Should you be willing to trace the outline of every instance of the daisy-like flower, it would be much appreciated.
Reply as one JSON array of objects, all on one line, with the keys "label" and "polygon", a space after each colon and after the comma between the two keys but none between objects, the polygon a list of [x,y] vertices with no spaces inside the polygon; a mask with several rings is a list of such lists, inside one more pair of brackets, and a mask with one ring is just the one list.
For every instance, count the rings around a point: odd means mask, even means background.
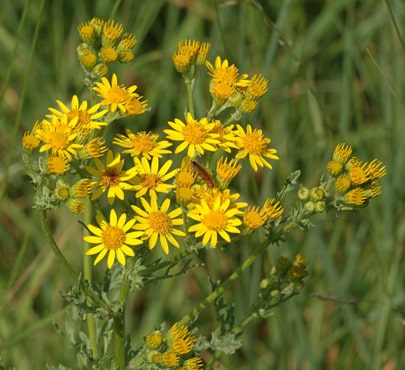
[{"label": "daisy-like flower", "polygon": [[220,120],[214,120],[213,123],[214,123],[214,127],[212,128],[211,133],[218,134],[217,138],[219,141],[218,147],[225,151],[226,152],[230,153],[232,148],[233,149],[237,149],[238,148],[235,143],[236,137],[234,128],[234,124],[224,127],[222,124]]},{"label": "daisy-like flower", "polygon": [[77,133],[75,129],[78,119],[76,117],[69,121],[68,120],[67,116],[58,117],[54,115],[51,116],[51,121],[43,120],[39,128],[35,132],[35,136],[41,140],[44,143],[41,147],[39,151],[42,152],[50,150],[52,155],[64,158],[70,162],[73,158],[73,156],[77,156],[77,150],[83,147],[83,145],[76,142]]},{"label": "daisy-like flower", "polygon": [[107,106],[110,112],[115,112],[118,108],[122,113],[126,113],[126,103],[128,99],[132,96],[137,87],[136,85],[131,86],[128,88],[123,85],[119,85],[118,83],[116,74],[114,73],[111,79],[111,84],[107,78],[103,77],[101,82],[97,82],[95,87],[92,89],[99,94],[97,95],[102,99],[101,104]]},{"label": "daisy-like flower", "polygon": [[221,201],[221,197],[217,196],[211,206],[203,198],[200,204],[196,204],[192,210],[187,213],[188,217],[198,222],[190,227],[187,231],[195,233],[195,237],[198,238],[202,236],[202,245],[209,245],[213,248],[215,248],[218,242],[218,235],[229,244],[231,241],[230,233],[239,234],[241,229],[237,228],[242,224],[241,218],[237,217],[244,213],[235,207],[231,207],[231,199],[226,199],[225,201]]},{"label": "daisy-like flower", "polygon": [[148,105],[146,100],[142,100],[143,98],[144,97],[138,94],[134,93],[127,99],[126,104],[126,110],[127,114],[132,116],[137,115],[139,115],[145,113],[148,109]]},{"label": "daisy-like flower", "polygon": [[140,131],[135,134],[130,130],[128,128],[126,131],[126,135],[118,134],[116,136],[113,140],[113,144],[115,144],[121,147],[127,149],[122,150],[122,153],[127,153],[134,157],[141,156],[149,160],[153,157],[161,158],[165,154],[170,154],[171,150],[165,149],[173,145],[171,143],[165,140],[161,141],[158,141],[159,135],[151,132]]},{"label": "daisy-like flower", "polygon": [[218,55],[215,60],[215,67],[208,61],[205,62],[206,66],[209,71],[208,73],[214,81],[220,82],[232,86],[238,86],[243,87],[249,85],[249,80],[247,79],[248,75],[246,74],[239,75],[239,70],[234,64],[230,65],[227,59],[222,60]]},{"label": "daisy-like flower", "polygon": [[70,121],[76,117],[78,118],[77,123],[75,129],[78,132],[79,136],[88,137],[93,129],[99,129],[103,126],[107,126],[107,122],[97,121],[101,118],[108,112],[108,109],[100,110],[100,104],[96,104],[89,108],[88,107],[88,102],[84,101],[80,103],[78,98],[75,94],[71,100],[71,108],[68,108],[62,101],[58,100],[55,102],[59,105],[60,110],[53,108],[48,108],[51,113],[60,119],[61,119],[63,115],[67,115],[67,120]]},{"label": "daisy-like flower", "polygon": [[97,245],[87,250],[86,255],[98,255],[94,262],[94,266],[98,263],[108,254],[107,259],[107,267],[110,269],[115,261],[117,259],[120,264],[125,266],[126,262],[126,256],[132,257],[136,255],[130,246],[139,245],[143,243],[139,238],[143,233],[139,231],[135,231],[129,232],[135,222],[135,219],[130,219],[127,223],[126,218],[126,214],[122,214],[119,219],[114,209],[110,210],[110,218],[108,222],[100,217],[96,217],[99,227],[95,226],[91,224],[87,225],[88,228],[93,235],[84,236],[84,241]]},{"label": "daisy-like flower", "polygon": [[228,157],[221,156],[218,161],[216,165],[216,177],[222,188],[226,188],[229,184],[232,179],[239,173],[243,166],[239,162],[239,160],[233,158],[228,161]]},{"label": "daisy-like flower", "polygon": [[243,215],[243,223],[247,229],[248,232],[255,230],[264,225],[267,219],[267,217],[266,212],[262,209],[260,212],[258,206],[252,206],[254,207],[250,207],[246,210],[245,211]]},{"label": "daisy-like flower", "polygon": [[157,245],[158,240],[165,254],[169,253],[169,243],[178,249],[180,246],[174,235],[184,237],[186,234],[182,231],[174,227],[183,225],[183,219],[180,217],[182,212],[181,206],[170,211],[170,199],[166,198],[159,208],[156,198],[151,198],[150,203],[143,198],[140,198],[143,208],[133,205],[132,208],[137,214],[134,219],[138,222],[134,225],[134,230],[141,230],[143,234],[142,238],[148,240],[149,248],[152,249]]},{"label": "daisy-like flower", "polygon": [[166,161],[163,166],[159,169],[159,160],[157,157],[153,157],[150,163],[146,158],[136,159],[134,160],[138,176],[134,180],[133,190],[137,191],[135,195],[137,198],[144,196],[148,191],[150,198],[156,198],[158,193],[167,193],[176,185],[165,183],[176,175],[177,170],[173,170],[168,172],[173,162],[172,160]]},{"label": "daisy-like flower", "polygon": [[182,142],[175,150],[176,154],[186,149],[187,147],[187,154],[190,158],[194,157],[196,153],[203,155],[205,151],[216,151],[219,143],[218,137],[219,135],[211,132],[215,124],[213,123],[209,123],[205,117],[198,121],[192,117],[191,113],[187,113],[186,118],[186,123],[183,123],[180,119],[175,119],[174,122],[169,121],[168,124],[172,129],[163,130],[169,140],[180,141]]},{"label": "daisy-like flower", "polygon": [[271,140],[263,136],[262,130],[258,129],[252,130],[252,126],[248,124],[245,132],[242,126],[238,124],[236,133],[238,137],[236,143],[240,151],[236,154],[235,158],[244,158],[248,156],[250,164],[254,171],[258,171],[258,167],[265,167],[272,169],[271,165],[266,158],[276,160],[280,159],[276,154],[278,150],[268,147]]},{"label": "daisy-like flower", "polygon": [[116,23],[113,19],[109,19],[104,23],[102,31],[102,44],[105,45],[111,45],[119,38],[123,31],[123,27],[121,23]]},{"label": "daisy-like flower", "polygon": [[254,75],[253,75],[251,80],[247,88],[248,93],[255,99],[257,99],[264,95],[267,92],[268,88],[268,80],[263,76],[260,74],[256,74]]},{"label": "daisy-like flower", "polygon": [[122,201],[124,198],[124,190],[132,190],[132,185],[126,181],[130,180],[136,175],[135,168],[128,170],[123,170],[124,162],[119,153],[115,154],[114,156],[111,150],[107,152],[105,165],[99,158],[94,158],[95,168],[87,166],[85,168],[89,173],[97,178],[97,182],[93,182],[93,186],[98,188],[92,196],[92,200],[96,199],[102,195],[103,193],[107,191],[108,204],[112,205],[116,197]]}]

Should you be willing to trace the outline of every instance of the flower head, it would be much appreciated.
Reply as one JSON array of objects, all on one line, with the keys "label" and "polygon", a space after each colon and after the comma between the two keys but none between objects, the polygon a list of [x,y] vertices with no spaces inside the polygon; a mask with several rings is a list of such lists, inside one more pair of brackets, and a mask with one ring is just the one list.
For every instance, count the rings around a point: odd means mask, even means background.
[{"label": "flower head", "polygon": [[89,173],[97,178],[97,181],[93,183],[93,186],[98,188],[92,196],[92,200],[96,199],[107,191],[107,198],[110,205],[114,203],[115,197],[121,200],[124,200],[124,190],[132,190],[132,185],[126,182],[131,179],[136,175],[135,168],[128,170],[124,170],[124,160],[121,160],[121,157],[119,153],[113,155],[112,151],[108,151],[105,164],[103,164],[99,158],[94,158],[95,168],[88,166],[85,167]]},{"label": "flower head", "polygon": [[145,158],[135,158],[135,165],[137,169],[138,176],[134,180],[133,190],[137,191],[135,195],[137,197],[143,196],[148,192],[150,197],[157,197],[157,193],[168,193],[170,189],[174,188],[175,185],[165,183],[176,175],[177,170],[173,170],[169,172],[169,170],[172,164],[172,160],[167,160],[159,169],[159,161],[158,157],[153,157],[150,162]]},{"label": "flower head", "polygon": [[175,153],[179,153],[187,148],[187,155],[192,159],[197,153],[203,155],[205,151],[216,151],[216,145],[219,144],[218,135],[211,132],[211,131],[215,124],[213,123],[209,123],[206,118],[199,120],[194,119],[190,113],[187,113],[186,118],[186,123],[183,123],[180,119],[175,119],[174,122],[169,121],[168,124],[173,129],[168,129],[164,130],[169,140],[179,141],[182,143],[175,149]]},{"label": "flower head", "polygon": [[107,126],[107,122],[99,121],[109,110],[100,110],[100,104],[96,104],[89,108],[86,100],[80,103],[78,98],[75,94],[71,100],[71,108],[67,107],[62,101],[58,100],[55,102],[59,105],[60,110],[53,108],[49,108],[49,111],[54,115],[60,119],[65,115],[67,116],[67,120],[70,121],[77,117],[77,122],[75,126],[75,130],[79,136],[88,137],[94,129],[99,129],[103,126]]},{"label": "flower head", "polygon": [[99,227],[89,224],[87,227],[93,235],[84,236],[84,241],[97,245],[87,250],[86,255],[98,255],[94,262],[94,266],[98,263],[108,254],[107,259],[107,267],[110,269],[115,261],[117,259],[120,264],[125,266],[126,262],[126,256],[132,257],[136,255],[130,246],[140,245],[142,242],[139,238],[143,233],[139,231],[135,231],[129,232],[135,222],[133,218],[126,222],[126,214],[123,214],[118,218],[114,208],[110,212],[110,216],[109,223],[100,217],[97,217],[97,222]]},{"label": "flower head", "polygon": [[134,229],[143,231],[142,238],[148,240],[150,250],[154,248],[159,240],[161,246],[164,252],[167,254],[169,253],[169,243],[178,249],[180,246],[178,242],[174,237],[175,235],[184,237],[186,234],[175,227],[183,224],[183,219],[178,217],[181,215],[182,211],[181,206],[170,211],[170,199],[166,198],[159,208],[156,198],[151,198],[150,203],[143,198],[140,198],[143,209],[134,205],[131,207],[137,214],[134,219],[138,222],[134,225]]},{"label": "flower head", "polygon": [[113,140],[113,143],[123,148],[122,153],[127,153],[134,157],[140,156],[144,157],[149,160],[153,157],[161,158],[165,154],[169,154],[172,152],[166,148],[171,146],[172,144],[166,140],[162,141],[158,141],[159,135],[151,132],[140,131],[135,134],[130,130],[128,128],[126,131],[126,135],[118,134],[116,136]]},{"label": "flower head", "polygon": [[258,166],[261,167],[265,166],[270,169],[272,169],[271,165],[266,158],[277,160],[280,158],[276,155],[277,151],[278,150],[268,147],[271,140],[263,136],[262,130],[258,129],[252,130],[251,124],[247,124],[246,133],[242,126],[238,124],[237,127],[237,132],[238,138],[236,142],[240,151],[236,154],[236,158],[244,158],[248,156],[250,164],[254,171],[258,171]]},{"label": "flower head", "polygon": [[239,226],[243,223],[239,217],[243,212],[238,209],[238,208],[231,206],[231,200],[229,199],[222,201],[220,196],[217,196],[212,205],[208,204],[206,200],[202,199],[200,204],[196,204],[192,210],[187,213],[188,217],[198,222],[190,227],[189,226],[188,232],[194,232],[196,238],[202,237],[202,245],[209,245],[214,248],[218,242],[218,235],[229,244],[231,241],[230,233],[240,234]]},{"label": "flower head", "polygon": [[50,150],[52,156],[58,156],[65,159],[70,162],[73,158],[73,156],[77,156],[77,150],[83,147],[83,144],[76,142],[77,134],[75,128],[78,121],[77,117],[76,117],[69,121],[67,116],[58,117],[54,115],[51,116],[51,121],[43,120],[39,128],[35,132],[35,136],[41,140],[44,143],[41,147],[39,151],[42,152]]},{"label": "flower head", "polygon": [[126,113],[127,109],[126,105],[128,101],[134,96],[134,92],[137,88],[136,84],[128,88],[123,85],[119,85],[118,83],[116,74],[114,73],[111,79],[111,84],[108,79],[104,77],[102,78],[101,82],[97,82],[95,87],[92,89],[97,92],[99,97],[102,99],[101,104],[107,106],[110,112],[115,112],[118,108],[122,113]]}]

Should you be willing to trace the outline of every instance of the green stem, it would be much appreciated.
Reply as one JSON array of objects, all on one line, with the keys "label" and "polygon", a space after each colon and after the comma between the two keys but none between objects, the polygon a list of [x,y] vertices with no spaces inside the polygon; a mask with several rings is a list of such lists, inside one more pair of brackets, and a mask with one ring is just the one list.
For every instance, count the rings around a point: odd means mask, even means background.
[{"label": "green stem", "polygon": [[[96,360],[100,356],[98,344],[97,339],[97,333],[94,315],[93,313],[87,313],[86,317],[88,330],[88,333],[93,356]],[[92,273],[90,256],[86,255],[87,249],[87,243],[84,243],[83,252],[83,273],[84,279],[91,283],[92,279]],[[86,225],[91,223],[92,219],[92,205],[90,199],[86,198],[85,203],[84,218],[83,220]],[[85,227],[83,231],[84,236],[89,234],[88,230]]]},{"label": "green stem", "polygon": [[179,322],[179,326],[185,326],[196,318],[201,311],[223,294],[232,283],[236,280],[254,263],[258,256],[260,256],[268,246],[280,240],[282,236],[286,234],[293,228],[297,225],[299,221],[294,220],[287,224],[276,233],[271,236],[260,245],[256,247],[246,260],[220,285],[209,295],[196,307],[188,314],[182,318]]},{"label": "green stem", "polygon": [[242,273],[248,269],[253,263],[259,255],[261,255],[268,245],[272,243],[267,240],[255,248],[251,255],[231,274],[227,280],[226,280],[219,286],[209,295],[196,307],[188,314],[182,318],[179,322],[179,326],[185,326],[196,318],[200,312],[221,295],[223,294],[226,289],[230,286],[232,282],[238,279]]},{"label": "green stem", "polygon": [[68,273],[75,283],[79,283],[80,287],[89,298],[97,305],[108,312],[110,312],[110,307],[101,299],[87,286],[86,286],[82,280],[79,280],[77,275],[65,257],[62,253],[54,238],[49,226],[47,219],[47,213],[45,209],[40,211],[41,224],[43,231],[58,262],[60,262],[64,269]]},{"label": "green stem", "polygon": [[188,101],[189,111],[193,118],[195,118],[194,106],[192,90],[193,90],[193,82],[194,80],[188,77],[186,77],[185,80],[185,82],[187,90],[187,95]]},{"label": "green stem", "polygon": [[119,308],[114,316],[114,349],[115,355],[116,365],[118,369],[124,369],[126,366],[125,343],[125,309],[129,291],[130,288],[128,278],[128,274],[131,269],[123,268],[122,275],[122,284],[120,289],[119,304]]}]

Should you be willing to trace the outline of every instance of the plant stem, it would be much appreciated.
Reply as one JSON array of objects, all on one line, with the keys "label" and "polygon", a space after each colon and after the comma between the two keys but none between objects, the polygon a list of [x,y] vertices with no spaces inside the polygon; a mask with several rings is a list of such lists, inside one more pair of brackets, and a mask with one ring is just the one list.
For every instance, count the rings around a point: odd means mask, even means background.
[{"label": "plant stem", "polygon": [[118,369],[123,369],[126,367],[125,344],[125,308],[130,286],[129,287],[128,275],[132,269],[124,267],[122,271],[122,284],[120,290],[119,303],[119,308],[114,316],[114,346],[116,365]]},{"label": "plant stem", "polygon": [[110,312],[110,307],[100,298],[87,286],[83,282],[83,281],[78,279],[78,277],[73,269],[62,253],[54,238],[47,221],[47,214],[46,210],[40,210],[41,225],[43,230],[52,250],[56,257],[57,261],[61,263],[66,272],[70,275],[74,282],[79,284],[81,289],[83,290],[87,297],[91,298],[91,300],[101,308],[102,308],[108,312]]},{"label": "plant stem", "polygon": [[194,105],[192,93],[193,87],[193,79],[186,77],[185,80],[185,82],[187,90],[187,94],[189,109],[189,111],[193,118],[195,118],[194,113],[195,115],[194,109]]},{"label": "plant stem", "polygon": [[[99,350],[97,339],[97,334],[95,322],[94,314],[90,312],[86,316],[88,331],[89,338],[93,356],[96,359],[100,357]],[[90,256],[86,255],[87,247],[87,243],[84,242],[83,251],[83,273],[84,279],[91,283],[92,279],[92,273]],[[86,198],[85,203],[84,218],[84,222],[87,226],[87,224],[91,223],[92,217],[92,205],[90,199]],[[87,228],[84,228],[83,231],[84,236],[88,234]]]},{"label": "plant stem", "polygon": [[[256,247],[250,255],[230,276],[209,295],[196,307],[188,314],[182,318],[179,322],[179,326],[185,326],[196,318],[200,312],[216,299],[223,294],[226,289],[230,286],[232,282],[238,279],[242,273],[246,271],[264,251],[268,246],[278,241],[293,228],[297,225],[299,221],[294,220],[285,225],[276,233],[272,235],[267,239],[260,245]],[[305,218],[303,214],[301,218]]]},{"label": "plant stem", "polygon": [[179,322],[179,326],[185,326],[195,318],[196,318],[201,311],[221,295],[229,286],[232,282],[238,279],[243,272],[247,270],[256,259],[265,249],[270,243],[268,239],[262,243],[262,244],[255,248],[251,255],[231,274],[227,280],[226,280],[219,286],[209,295],[196,307],[188,314],[182,318]]}]

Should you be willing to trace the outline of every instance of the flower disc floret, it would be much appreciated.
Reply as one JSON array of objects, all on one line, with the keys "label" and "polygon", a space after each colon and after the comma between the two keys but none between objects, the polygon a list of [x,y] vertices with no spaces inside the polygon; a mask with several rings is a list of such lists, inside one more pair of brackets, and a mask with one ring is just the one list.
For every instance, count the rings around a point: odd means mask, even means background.
[{"label": "flower disc floret", "polygon": [[107,267],[110,269],[115,261],[117,259],[120,264],[125,266],[126,262],[126,256],[132,257],[136,255],[130,246],[140,245],[142,242],[139,238],[143,233],[139,231],[135,231],[129,232],[135,222],[135,219],[130,219],[127,223],[126,218],[126,214],[123,214],[118,218],[114,208],[110,212],[110,218],[108,222],[100,217],[97,218],[98,227],[91,224],[87,225],[88,228],[93,235],[84,236],[83,240],[91,244],[97,244],[86,252],[87,255],[98,255],[94,262],[94,266],[98,263],[107,255]]},{"label": "flower disc floret", "polygon": [[133,205],[132,208],[136,214],[135,218],[137,222],[134,226],[134,229],[143,231],[143,240],[148,240],[149,248],[152,249],[156,247],[158,240],[165,254],[169,253],[169,243],[178,249],[180,246],[174,235],[183,237],[187,234],[175,227],[183,225],[183,219],[178,217],[181,215],[182,211],[181,207],[174,208],[173,210],[170,210],[170,199],[166,198],[159,208],[156,198],[151,198],[150,202],[143,198],[140,198],[142,206],[142,208]]},{"label": "flower disc floret", "polygon": [[239,217],[242,213],[238,208],[230,207],[231,203],[230,199],[227,199],[223,202],[221,202],[221,197],[217,196],[212,206],[209,206],[205,200],[203,199],[200,204],[196,204],[192,210],[188,212],[188,217],[198,222],[187,229],[190,232],[194,232],[196,238],[202,237],[202,245],[209,245],[214,248],[218,242],[218,235],[229,244],[231,241],[230,233],[239,234],[240,232],[239,227],[242,223]]},{"label": "flower disc floret", "polygon": [[277,150],[269,147],[270,139],[263,136],[262,130],[258,129],[252,130],[252,126],[248,124],[245,132],[242,126],[238,124],[236,133],[238,137],[236,143],[239,149],[238,153],[236,154],[235,158],[242,158],[249,157],[249,162],[254,171],[258,171],[258,167],[265,167],[272,169],[271,165],[266,158],[276,160],[280,159],[276,154]]},{"label": "flower disc floret", "polygon": [[194,119],[190,113],[187,113],[186,118],[186,123],[184,123],[179,119],[175,119],[174,122],[169,121],[168,124],[172,129],[163,130],[167,136],[167,139],[182,142],[175,150],[175,153],[179,153],[186,149],[187,149],[187,155],[192,159],[197,153],[203,155],[207,151],[215,151],[219,142],[218,137],[219,135],[211,132],[215,124],[207,122],[207,118],[203,118],[199,120]]}]

